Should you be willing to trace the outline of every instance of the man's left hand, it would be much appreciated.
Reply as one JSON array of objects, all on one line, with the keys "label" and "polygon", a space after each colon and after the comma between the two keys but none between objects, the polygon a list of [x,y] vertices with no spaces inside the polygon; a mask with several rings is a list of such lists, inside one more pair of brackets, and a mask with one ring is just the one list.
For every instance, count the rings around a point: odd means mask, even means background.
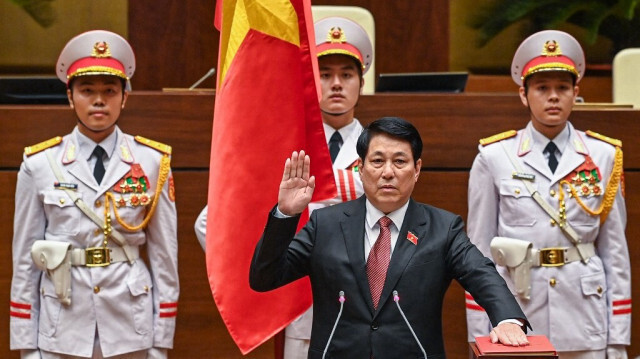
[{"label": "man's left hand", "polygon": [[524,346],[530,344],[525,334],[520,325],[513,323],[502,323],[497,326],[491,330],[490,335],[491,342],[495,343],[499,342],[505,345],[516,346]]}]

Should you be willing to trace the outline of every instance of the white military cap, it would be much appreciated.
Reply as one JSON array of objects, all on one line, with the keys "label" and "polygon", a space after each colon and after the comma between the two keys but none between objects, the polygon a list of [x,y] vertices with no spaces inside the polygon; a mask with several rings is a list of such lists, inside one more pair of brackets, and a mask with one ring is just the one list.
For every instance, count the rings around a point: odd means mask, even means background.
[{"label": "white military cap", "polygon": [[340,54],[350,56],[358,60],[362,66],[363,74],[367,72],[373,60],[373,54],[372,45],[368,35],[364,29],[359,25],[351,20],[341,17],[329,17],[319,20],[314,24],[317,54],[318,57],[327,55]]},{"label": "white military cap", "polygon": [[132,49],[128,42],[121,36],[112,32],[101,30],[93,30],[81,34],[71,39],[66,45],[62,51],[57,62],[56,73],[59,79],[68,84],[74,77],[90,75],[113,75],[128,80],[133,76],[135,69],[135,57]]},{"label": "white military cap", "polygon": [[562,31],[550,30],[546,30],[535,33],[523,41],[515,53],[511,67],[511,74],[514,82],[520,86],[523,86],[524,80],[529,76],[535,73],[543,71],[563,71],[571,73],[576,77],[576,83],[580,81],[583,76],[585,69],[585,59],[583,50],[577,40],[572,36]]}]

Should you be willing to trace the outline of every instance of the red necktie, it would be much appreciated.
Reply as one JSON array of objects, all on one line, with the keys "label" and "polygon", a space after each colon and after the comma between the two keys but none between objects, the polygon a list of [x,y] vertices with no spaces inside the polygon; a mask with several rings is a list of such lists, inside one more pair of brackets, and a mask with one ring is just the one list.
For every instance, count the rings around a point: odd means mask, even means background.
[{"label": "red necktie", "polygon": [[380,226],[380,233],[377,240],[372,249],[367,260],[367,273],[374,309],[377,309],[383,287],[385,282],[387,270],[390,262],[391,240],[389,225],[393,223],[388,217],[383,217],[377,222]]}]

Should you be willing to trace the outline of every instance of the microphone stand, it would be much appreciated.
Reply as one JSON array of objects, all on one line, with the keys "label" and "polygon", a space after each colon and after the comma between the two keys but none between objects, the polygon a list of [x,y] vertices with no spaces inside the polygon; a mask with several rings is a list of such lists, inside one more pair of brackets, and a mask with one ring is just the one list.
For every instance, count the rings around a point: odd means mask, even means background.
[{"label": "microphone stand", "polygon": [[335,331],[340,318],[342,313],[345,300],[344,291],[339,291],[339,295],[340,309],[333,327],[324,350],[322,357],[322,359],[324,359],[328,350],[330,343]]}]

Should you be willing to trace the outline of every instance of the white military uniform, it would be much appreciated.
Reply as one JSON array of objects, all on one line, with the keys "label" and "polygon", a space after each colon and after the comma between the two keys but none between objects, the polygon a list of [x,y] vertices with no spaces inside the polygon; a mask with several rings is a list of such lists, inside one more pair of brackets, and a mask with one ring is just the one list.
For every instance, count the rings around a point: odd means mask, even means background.
[{"label": "white military uniform", "polygon": [[[600,223],[599,216],[590,215],[580,207],[574,197],[570,197],[566,185],[560,186],[560,180],[567,179],[582,190],[576,182],[577,176],[597,174],[598,178],[582,184],[587,187],[579,196],[590,209],[597,209],[603,200],[602,194],[607,187],[614,164],[615,146],[576,130],[567,121],[567,128],[556,137],[561,155],[556,172],[552,173],[543,154],[543,149],[549,140],[533,129],[532,123],[512,137],[480,147],[470,173],[468,193],[469,199],[468,231],[470,239],[486,256],[491,257],[489,243],[495,235],[531,241],[536,249],[552,247],[573,247],[572,243],[557,225],[552,225],[549,216],[534,200],[521,179],[514,178],[514,168],[503,147],[510,152],[526,173],[536,176],[530,183],[553,208],[559,209],[559,191],[565,192],[567,222],[574,228],[582,242],[595,244],[596,253],[586,264],[578,261],[555,267],[532,267],[531,272],[531,300],[517,298],[533,329],[532,335],[546,335],[559,352],[603,350],[609,345],[630,345],[631,314],[630,265],[625,233],[626,215],[623,184],[618,188],[613,205],[604,223]],[[468,340],[473,341],[475,337],[488,335],[492,325],[483,309],[466,293]],[[514,283],[505,267],[497,267],[513,291]]]},{"label": "white military uniform", "polygon": [[[94,349],[94,337],[97,332],[102,353],[106,357],[153,348],[172,348],[179,291],[177,257],[177,222],[171,173],[160,191],[154,214],[145,229],[131,232],[123,228],[115,218],[114,203],[109,203],[113,228],[123,234],[128,244],[136,248],[145,245],[151,272],[141,258],[132,263],[122,261],[99,267],[75,266],[71,267],[71,302],[68,306],[59,301],[49,276],[35,267],[30,252],[35,240],[58,241],[68,243],[74,248],[102,247],[104,238],[103,231],[76,206],[67,192],[62,190],[47,158],[48,151],[65,179],[64,185],[75,187],[75,192],[100,218],[105,219],[105,193],[111,192],[119,203],[117,211],[125,223],[135,225],[141,223],[155,196],[161,160],[164,154],[158,150],[138,142],[132,136],[122,133],[118,127],[109,137],[112,141],[111,149],[106,148],[109,158],[102,184],[98,184],[87,161],[88,155],[84,150],[90,140],[79,133],[77,127],[58,144],[24,158],[17,179],[13,249],[13,275],[11,287],[10,318],[10,349],[34,349],[82,357],[91,357]],[[115,189],[126,179],[137,181],[146,176],[147,188],[127,193],[118,193]],[[111,238],[106,246],[114,248],[119,247]]]},{"label": "white military uniform", "polygon": [[[358,198],[364,193],[361,179],[359,173],[354,166],[359,157],[356,151],[356,146],[357,140],[363,130],[363,127],[358,120],[354,118],[353,122],[339,130],[343,140],[343,144],[333,164],[334,176],[338,193],[336,197],[325,201],[310,203],[308,207],[310,213],[317,209]],[[306,312],[292,322],[285,330],[285,359],[289,359],[293,357],[297,357],[301,355],[297,349],[304,347],[299,341],[306,341],[307,350],[311,334],[312,322],[312,306]],[[325,136],[328,143],[335,130],[324,122]]]}]

